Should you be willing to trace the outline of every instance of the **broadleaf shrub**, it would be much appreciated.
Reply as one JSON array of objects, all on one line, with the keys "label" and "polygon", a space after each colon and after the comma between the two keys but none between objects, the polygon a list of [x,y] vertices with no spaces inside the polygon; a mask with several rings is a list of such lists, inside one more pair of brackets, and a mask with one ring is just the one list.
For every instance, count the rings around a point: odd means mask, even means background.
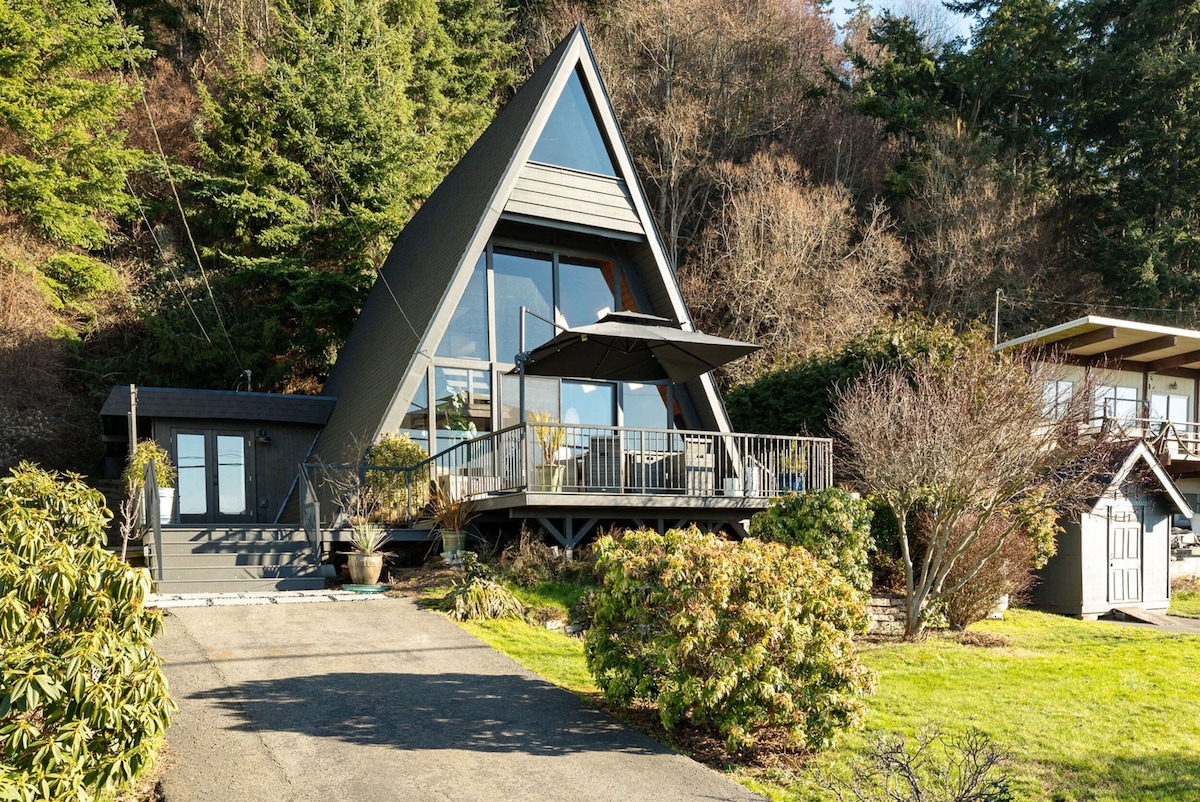
[{"label": "broadleaf shrub", "polygon": [[871,589],[872,577],[869,556],[874,547],[871,527],[873,512],[869,503],[839,488],[829,488],[822,491],[787,495],[773,500],[768,508],[754,515],[751,520],[750,533],[753,537],[792,546],[801,546],[818,559],[827,562],[859,590],[866,592]]},{"label": "broadleaf shrub", "polygon": [[98,492],[86,486],[78,476],[50,474],[24,462],[0,483],[0,675],[0,799],[108,800],[129,789],[155,764],[173,708],[160,659],[150,646],[161,626],[161,614],[143,607],[151,583],[147,572],[122,563],[103,549],[108,513]]},{"label": "broadleaf shrub", "polygon": [[586,635],[586,663],[609,702],[625,706],[637,699],[656,702],[663,725],[669,729],[685,721],[717,730],[731,751],[753,746],[757,733],[765,728],[781,730],[791,749],[814,749],[828,745],[838,729],[860,725],[873,678],[859,660],[851,635],[866,626],[865,597],[838,573],[825,570],[806,550],[752,539],[734,544],[693,528],[660,533],[628,530],[622,537],[602,537],[596,546],[603,583],[595,598],[592,625]]}]

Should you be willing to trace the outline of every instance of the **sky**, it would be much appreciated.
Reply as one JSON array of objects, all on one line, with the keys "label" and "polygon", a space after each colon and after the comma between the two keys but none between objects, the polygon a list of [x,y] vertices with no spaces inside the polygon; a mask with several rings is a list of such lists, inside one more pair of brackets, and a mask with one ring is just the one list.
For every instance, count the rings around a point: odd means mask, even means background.
[{"label": "sky", "polygon": [[[943,29],[946,39],[957,37],[969,38],[970,30],[970,20],[966,17],[949,11],[937,0],[877,0],[869,5],[877,12],[886,10],[898,15],[909,15],[920,23],[925,22]],[[833,0],[832,19],[840,28],[853,14],[856,6],[849,0]]]}]

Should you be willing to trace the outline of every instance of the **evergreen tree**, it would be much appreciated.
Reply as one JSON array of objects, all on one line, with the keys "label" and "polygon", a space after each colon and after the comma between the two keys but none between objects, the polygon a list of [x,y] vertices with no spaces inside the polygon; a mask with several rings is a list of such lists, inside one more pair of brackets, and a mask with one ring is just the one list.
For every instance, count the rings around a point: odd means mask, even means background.
[{"label": "evergreen tree", "polygon": [[108,238],[105,217],[126,207],[125,175],[135,162],[136,153],[124,147],[120,118],[137,96],[137,88],[119,72],[128,58],[142,58],[139,31],[121,27],[108,0],[11,0],[0,4],[0,206],[52,243],[89,248],[99,248]]},{"label": "evergreen tree", "polygon": [[1079,4],[1080,41],[1071,113],[1064,124],[1064,162],[1058,173],[1067,193],[1067,231],[1074,258],[1096,267],[1106,277],[1110,290],[1121,293],[1127,302],[1141,305],[1195,307],[1200,285],[1200,216],[1196,209],[1200,190],[1200,2],[1172,0],[1085,0]]},{"label": "evergreen tree", "polygon": [[215,300],[200,280],[191,285],[201,314],[219,304],[223,321],[208,311],[214,333],[225,327],[206,362],[190,375],[179,375],[175,358],[192,347],[195,325],[188,310],[161,308],[153,325],[155,346],[145,353],[152,374],[173,380],[227,387],[237,372],[228,362],[230,346],[243,366],[253,369],[260,387],[300,390],[316,389],[350,326],[391,240],[491,119],[511,49],[502,40],[508,26],[497,0],[413,0],[343,0],[315,5],[293,0],[277,1],[277,28],[259,53],[245,43],[224,74],[203,90],[201,168],[187,174],[193,221]]}]

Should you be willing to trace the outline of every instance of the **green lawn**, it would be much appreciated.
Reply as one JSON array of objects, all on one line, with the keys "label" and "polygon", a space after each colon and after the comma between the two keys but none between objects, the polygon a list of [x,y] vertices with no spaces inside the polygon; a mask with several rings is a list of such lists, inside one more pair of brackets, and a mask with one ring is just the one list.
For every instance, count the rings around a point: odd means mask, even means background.
[{"label": "green lawn", "polygon": [[1173,592],[1168,613],[1172,615],[1191,618],[1200,618],[1200,592],[1189,591]]},{"label": "green lawn", "polygon": [[[1097,622],[1084,622],[1024,611],[1011,611],[1007,621],[982,623],[972,628],[1005,637],[1010,646],[998,648],[970,647],[936,636],[917,644],[865,645],[863,658],[880,675],[865,734],[852,734],[798,772],[761,774],[733,771],[740,780],[777,800],[827,799],[814,780],[820,771],[845,769],[861,758],[868,733],[911,733],[934,722],[951,734],[972,726],[984,730],[1015,755],[1017,790],[1023,800],[1200,800],[1200,648],[1200,636],[1173,636]],[[596,693],[584,666],[581,641],[514,621],[466,625],[471,632],[547,679],[581,694]]]}]

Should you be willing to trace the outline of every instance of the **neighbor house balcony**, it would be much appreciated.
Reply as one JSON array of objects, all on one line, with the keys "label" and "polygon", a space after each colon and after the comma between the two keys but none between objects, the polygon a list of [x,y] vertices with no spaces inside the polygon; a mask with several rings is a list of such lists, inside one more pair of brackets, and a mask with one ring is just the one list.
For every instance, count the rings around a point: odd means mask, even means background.
[{"label": "neighbor house balcony", "polygon": [[744,530],[740,523],[768,505],[771,499],[787,493],[828,488],[833,480],[830,439],[680,430],[579,425],[553,422],[520,424],[464,441],[412,467],[311,464],[303,465],[304,517],[309,526],[340,536],[364,513],[402,538],[428,538],[425,509],[433,493],[473,502],[482,522],[534,518],[566,546],[572,546],[599,524],[616,523],[662,527],[694,522],[705,527]]}]

